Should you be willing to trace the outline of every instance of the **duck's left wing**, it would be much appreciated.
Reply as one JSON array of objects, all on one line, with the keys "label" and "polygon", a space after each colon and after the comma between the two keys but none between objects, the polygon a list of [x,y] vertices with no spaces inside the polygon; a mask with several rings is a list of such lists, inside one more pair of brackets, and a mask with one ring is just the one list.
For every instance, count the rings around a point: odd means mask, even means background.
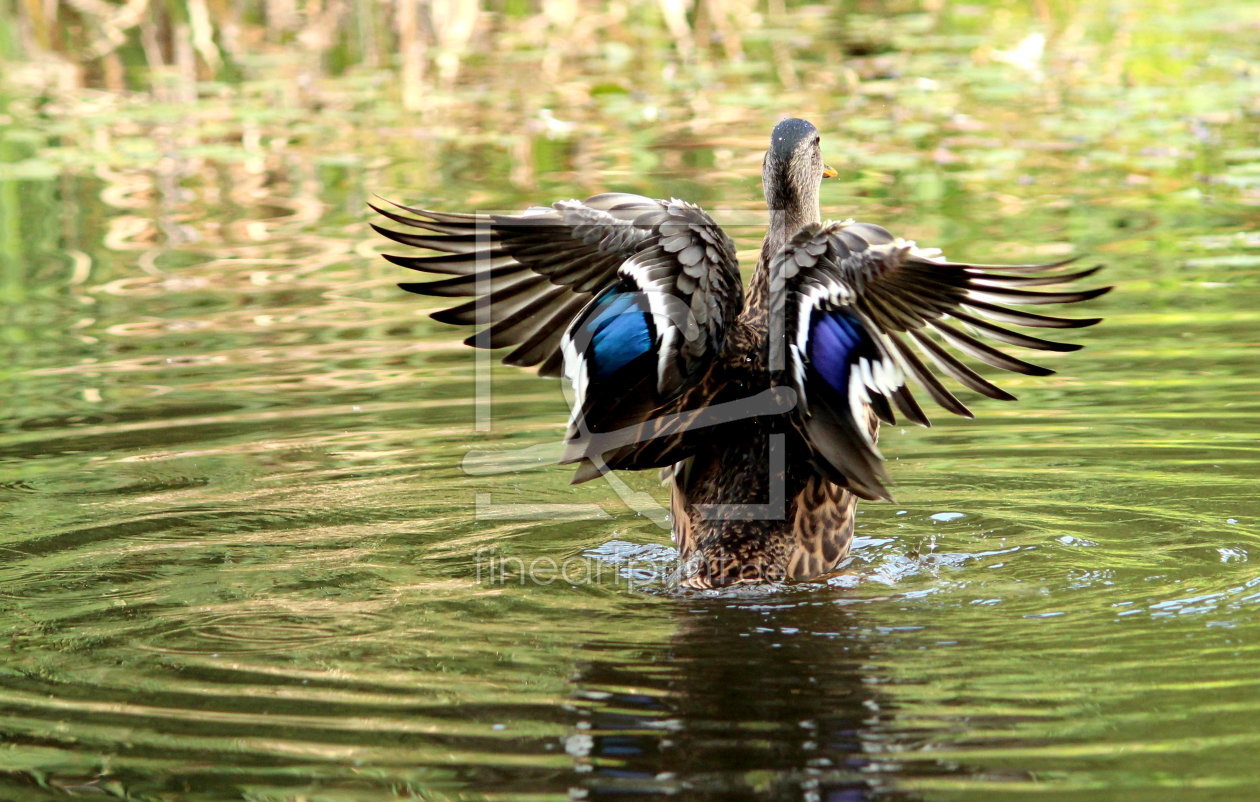
[{"label": "duck's left wing", "polygon": [[502,359],[507,364],[529,367],[537,365],[542,376],[560,376],[564,364],[559,340],[569,324],[593,297],[616,282],[618,268],[654,235],[649,226],[635,224],[643,214],[660,211],[660,202],[640,196],[609,193],[583,201],[569,200],[511,215],[438,212],[394,204],[398,211],[371,204],[371,208],[389,219],[413,229],[409,231],[373,226],[380,234],[405,245],[436,252],[437,256],[384,255],[387,261],[443,279],[399,284],[403,290],[429,296],[473,299],[431,314],[439,322],[482,327],[464,342],[478,348],[516,347]]},{"label": "duck's left wing", "polygon": [[[399,206],[405,214],[373,205],[377,212],[420,233],[375,227],[382,234],[401,243],[438,252],[436,256],[386,256],[390,261],[419,271],[450,276],[441,280],[399,285],[424,295],[473,297],[470,301],[432,314],[440,322],[483,326],[464,342],[483,348],[515,347],[503,360],[507,365],[538,366],[541,375],[566,375],[575,389],[565,462],[582,462],[578,478],[584,480],[614,467],[643,467],[634,458],[641,450],[633,435],[657,412],[695,384],[723,348],[727,328],[742,306],[743,294],[733,242],[707,214],[692,203],[610,192],[581,201],[563,201],[517,215],[441,213]],[[662,465],[661,440],[657,438],[650,463]]]},{"label": "duck's left wing", "polygon": [[1050,341],[1007,329],[997,323],[1054,328],[1081,328],[1101,320],[1058,318],[1011,309],[1004,305],[1071,303],[1098,297],[1111,288],[1049,292],[1025,288],[1074,281],[1091,275],[1100,268],[1071,272],[1055,271],[1072,260],[1044,265],[991,266],[944,261],[936,250],[921,249],[877,226],[848,222],[805,226],[778,258],[772,271],[770,357],[776,383],[793,389],[798,397],[793,419],[809,445],[814,463],[828,478],[865,498],[889,498],[881,456],[875,444],[876,419],[894,423],[894,406],[909,420],[925,426],[930,423],[905,383],[911,376],[943,409],[968,418],[971,413],[924,363],[922,355],[939,371],[989,398],[1014,401],[1014,396],[985,379],[946,350],[933,336],[987,365],[1029,375],[1049,375],[1053,371],[1013,357],[976,338],[981,335],[1006,344],[1047,351],[1074,351],[1081,346]]}]

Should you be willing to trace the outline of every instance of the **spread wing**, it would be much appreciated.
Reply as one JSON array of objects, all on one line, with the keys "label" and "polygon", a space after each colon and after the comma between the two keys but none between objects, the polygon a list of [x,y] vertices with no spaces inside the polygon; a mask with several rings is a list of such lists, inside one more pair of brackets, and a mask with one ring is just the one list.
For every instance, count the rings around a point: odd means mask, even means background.
[{"label": "spread wing", "polygon": [[[399,206],[402,213],[373,206],[381,215],[420,232],[374,228],[397,242],[438,252],[430,256],[386,256],[390,261],[415,270],[449,277],[434,281],[400,284],[403,289],[426,295],[472,299],[433,314],[435,320],[482,327],[464,342],[480,348],[514,348],[502,360],[509,365],[538,366],[540,375],[564,375],[572,382],[575,394],[564,462],[583,462],[578,479],[586,479],[631,460],[635,445],[593,435],[631,430],[696,383],[723,346],[727,330],[742,305],[742,290],[733,242],[707,214],[691,203],[611,193],[530,209],[519,215],[441,213]],[[621,458],[605,464],[614,449]]]},{"label": "spread wing", "polygon": [[939,372],[990,398],[1014,401],[1014,397],[977,373],[943,347],[942,342],[990,366],[1028,375],[1048,375],[1054,371],[1012,357],[977,337],[1037,350],[1074,352],[1081,346],[1050,341],[1008,329],[998,323],[1048,328],[1082,328],[1099,322],[1099,318],[1065,319],[1012,309],[1006,305],[1073,303],[1101,296],[1111,288],[1076,291],[1039,291],[1026,288],[1082,280],[1100,268],[1071,272],[1055,270],[1073,260],[1043,265],[993,266],[948,262],[935,250],[921,249],[875,225],[846,222],[807,226],[798,233],[776,262],[771,289],[771,321],[782,320],[782,331],[771,333],[771,364],[779,384],[791,387],[798,397],[793,421],[808,442],[814,463],[828,478],[865,498],[888,498],[887,479],[868,418],[871,412],[886,423],[895,422],[894,408],[916,424],[930,424],[906,383],[909,376],[943,409],[970,418],[971,413],[941,382],[922,357]]}]

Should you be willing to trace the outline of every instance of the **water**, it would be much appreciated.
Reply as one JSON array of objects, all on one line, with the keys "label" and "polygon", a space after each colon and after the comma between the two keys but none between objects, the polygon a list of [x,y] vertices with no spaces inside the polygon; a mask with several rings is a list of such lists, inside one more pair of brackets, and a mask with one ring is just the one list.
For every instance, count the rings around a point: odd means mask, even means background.
[{"label": "water", "polygon": [[[1177,36],[1139,21],[1122,43],[1103,17],[1082,16],[1080,39],[1048,46],[1049,78],[977,44],[983,20],[892,18],[919,36],[860,68],[863,92],[792,95],[793,109],[733,76],[703,96],[717,111],[688,125],[638,119],[644,105],[606,97],[597,115],[558,99],[552,118],[580,122],[580,134],[552,134],[532,109],[444,108],[440,127],[354,104],[378,84],[329,82],[321,109],[172,108],[105,98],[51,113],[16,99],[0,122],[6,165],[0,176],[3,411],[0,415],[0,797],[288,800],[650,798],[674,793],[697,799],[1249,799],[1256,782],[1260,584],[1257,337],[1260,265],[1256,46],[1239,7],[1233,26],[1184,12]],[[884,430],[897,502],[861,505],[855,556],[831,582],[680,597],[665,590],[669,537],[653,519],[662,495],[652,475],[576,487],[544,458],[562,435],[566,407],[557,383],[496,366],[488,431],[478,430],[478,365],[452,331],[425,318],[427,302],[399,292],[363,205],[372,192],[447,208],[505,208],[610,189],[692,198],[736,221],[758,206],[756,171],[766,133],[781,111],[803,112],[824,130],[824,152],[846,177],[823,190],[826,215],[874,221],[956,255],[997,261],[1087,251],[1118,289],[1089,307],[1107,322],[1079,334],[1086,351],[1046,357],[1058,376],[1003,378],[1020,403],[976,402],[976,421],[936,419],[933,430]],[[741,251],[756,249],[758,230],[735,228]]]}]

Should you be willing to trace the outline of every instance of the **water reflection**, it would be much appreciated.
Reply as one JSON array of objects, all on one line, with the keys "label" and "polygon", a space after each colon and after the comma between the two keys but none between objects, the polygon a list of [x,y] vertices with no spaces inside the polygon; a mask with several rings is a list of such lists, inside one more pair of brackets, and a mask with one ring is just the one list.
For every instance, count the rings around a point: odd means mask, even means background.
[{"label": "water reflection", "polygon": [[[783,600],[768,596],[747,601],[705,600],[679,603],[676,631],[670,640],[638,648],[627,660],[627,647],[613,640],[591,643],[579,668],[572,699],[578,715],[576,730],[565,742],[579,772],[574,797],[599,799],[686,792],[689,798],[739,798],[835,800],[916,799],[916,794],[896,788],[892,778],[902,770],[893,753],[910,745],[894,741],[891,711],[878,687],[886,680],[872,656],[873,633],[852,609],[836,605],[834,599]],[[923,760],[914,764],[915,773],[958,774],[963,768]]]}]

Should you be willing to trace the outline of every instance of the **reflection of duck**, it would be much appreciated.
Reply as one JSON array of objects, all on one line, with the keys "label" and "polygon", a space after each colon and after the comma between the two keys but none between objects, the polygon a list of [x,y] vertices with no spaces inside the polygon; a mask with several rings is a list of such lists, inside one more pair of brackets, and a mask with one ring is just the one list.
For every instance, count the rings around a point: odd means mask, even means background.
[{"label": "reflection of duck", "polygon": [[584,648],[571,695],[578,722],[564,745],[575,761],[579,799],[662,798],[676,794],[688,799],[832,800],[913,799],[914,795],[895,790],[904,776],[958,775],[968,770],[917,756],[910,764],[899,763],[900,750],[918,745],[918,735],[893,718],[894,707],[879,689],[890,679],[873,666],[868,644],[873,634],[849,608],[770,597],[745,605],[727,599],[689,603],[675,633],[665,642],[589,644]]},{"label": "reflection of duck", "polygon": [[560,202],[512,216],[376,210],[423,233],[377,229],[396,241],[441,253],[432,257],[386,257],[401,265],[449,278],[402,287],[432,296],[473,296],[471,301],[433,314],[441,322],[485,325],[465,342],[478,347],[513,347],[503,361],[570,378],[576,390],[563,461],[578,463],[576,482],[616,469],[666,468],[671,483],[674,535],[683,559],[681,582],[692,587],[814,576],[830,571],[849,549],[856,498],[888,498],[887,480],[875,442],[879,421],[894,422],[894,407],[912,422],[928,424],[905,382],[909,375],[944,409],[971,416],[922,361],[992,399],[1014,398],[953,357],[928,332],[982,362],[1019,373],[1045,375],[1052,371],[1010,357],[972,335],[1034,349],[1068,352],[1079,347],[1038,339],[995,324],[1074,329],[1098,322],[1035,315],[997,305],[1077,302],[1106,291],[1036,292],[1026,287],[1080,279],[1094,270],[1065,274],[1052,265],[989,267],[952,263],[870,224],[819,222],[820,180],[835,175],[822,161],[817,130],[805,120],[788,119],[775,126],[763,164],[763,186],[772,221],[748,293],[743,292],[733,243],[705,212],[690,203],[616,193]]}]

